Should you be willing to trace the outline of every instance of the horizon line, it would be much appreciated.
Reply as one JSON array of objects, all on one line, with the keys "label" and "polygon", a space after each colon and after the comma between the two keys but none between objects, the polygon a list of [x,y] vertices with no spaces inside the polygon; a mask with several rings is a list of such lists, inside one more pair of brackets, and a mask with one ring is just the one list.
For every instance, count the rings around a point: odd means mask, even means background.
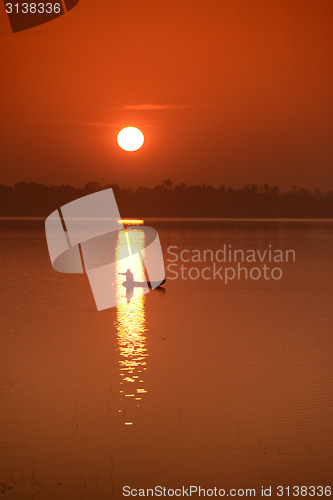
[{"label": "horizon line", "polygon": [[135,190],[141,187],[151,190],[159,186],[167,186],[163,183],[167,180],[172,182],[172,185],[166,189],[172,189],[176,187],[183,186],[187,188],[194,187],[210,187],[214,189],[219,189],[223,186],[226,190],[230,189],[235,190],[240,190],[257,186],[258,189],[266,186],[270,188],[279,188],[280,193],[289,192],[300,190],[311,191],[318,191],[322,194],[333,192],[333,187],[326,189],[325,191],[317,187],[305,187],[293,184],[288,188],[282,188],[277,184],[269,184],[266,182],[260,184],[256,183],[248,183],[238,186],[233,186],[225,184],[212,184],[204,182],[191,184],[183,181],[179,182],[174,182],[170,179],[166,179],[156,184],[151,187],[141,184],[133,186],[119,184],[116,182],[103,184],[97,181],[89,181],[82,185],[63,184],[44,184],[43,182],[33,181],[16,181],[11,184],[4,184],[0,183],[0,186],[8,188],[15,188],[16,183],[17,184],[37,185],[49,188],[58,187],[70,187],[74,189],[84,189],[93,184],[97,184],[101,189],[101,190],[116,186],[122,189],[131,189]]},{"label": "horizon line", "polygon": [[[227,217],[223,218],[217,217],[193,217],[195,218],[187,217],[149,217],[145,218],[140,218],[144,222],[193,222],[333,222],[333,217],[328,217],[296,218],[292,217],[276,218],[272,217],[258,218],[247,218]],[[0,216],[0,221],[45,221],[48,217],[38,216]],[[96,220],[106,220],[106,218],[96,218]],[[132,218],[127,218],[123,220],[128,220]]]}]

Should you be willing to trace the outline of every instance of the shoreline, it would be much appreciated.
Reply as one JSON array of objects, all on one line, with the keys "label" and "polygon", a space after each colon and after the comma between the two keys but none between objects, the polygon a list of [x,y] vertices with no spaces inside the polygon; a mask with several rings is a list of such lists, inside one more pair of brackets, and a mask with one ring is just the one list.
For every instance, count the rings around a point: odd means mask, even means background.
[{"label": "shoreline", "polygon": [[[154,217],[148,217],[146,218],[141,218],[146,222],[333,222],[333,218],[324,218],[320,217],[316,218],[291,218],[244,218],[210,218],[206,217],[198,218],[194,218]],[[0,221],[45,221],[47,217],[33,216],[0,216]]]}]

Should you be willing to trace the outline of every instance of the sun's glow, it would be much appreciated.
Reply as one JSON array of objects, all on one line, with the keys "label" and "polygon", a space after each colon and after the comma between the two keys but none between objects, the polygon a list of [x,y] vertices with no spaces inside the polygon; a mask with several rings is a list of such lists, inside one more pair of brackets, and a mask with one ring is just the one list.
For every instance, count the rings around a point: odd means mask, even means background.
[{"label": "sun's glow", "polygon": [[132,226],[143,225],[144,223],[144,221],[140,219],[120,219],[122,220],[118,220],[118,223],[122,224],[125,226]]},{"label": "sun's glow", "polygon": [[120,147],[121,148],[126,151],[130,151],[130,152],[138,150],[143,145],[144,141],[144,136],[142,132],[138,128],[134,127],[125,127],[118,133],[117,138],[117,142]]}]

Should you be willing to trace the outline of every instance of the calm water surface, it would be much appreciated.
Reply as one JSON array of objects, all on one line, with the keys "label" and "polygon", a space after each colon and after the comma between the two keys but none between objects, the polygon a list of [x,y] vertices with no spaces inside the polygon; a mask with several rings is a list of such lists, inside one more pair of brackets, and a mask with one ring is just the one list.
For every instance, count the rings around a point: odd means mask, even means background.
[{"label": "calm water surface", "polygon": [[116,308],[97,312],[86,276],[55,273],[50,265],[42,222],[1,221],[1,277],[0,486],[5,499],[65,500],[69,499],[104,500],[122,497],[122,486],[141,487],[195,485],[224,488],[258,488],[262,485],[332,484],[333,448],[333,268],[332,263],[333,241],[332,223],[314,222],[149,222],[158,230],[166,258],[169,244],[184,249],[219,249],[225,244],[238,248],[266,249],[270,243],[272,248],[296,249],[296,263],[281,264],[282,280],[234,281],[226,285],[220,280],[168,280],[164,290],[136,296],[128,303],[125,299]]}]

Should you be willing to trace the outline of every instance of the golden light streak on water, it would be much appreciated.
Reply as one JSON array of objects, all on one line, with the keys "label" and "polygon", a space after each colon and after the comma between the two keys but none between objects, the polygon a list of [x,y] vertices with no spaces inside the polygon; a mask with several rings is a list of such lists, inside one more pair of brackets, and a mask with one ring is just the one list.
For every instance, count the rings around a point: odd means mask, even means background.
[{"label": "golden light streak on water", "polygon": [[[120,395],[121,401],[124,406],[122,413],[126,419],[125,426],[134,424],[129,419],[133,414],[133,410],[138,404],[138,396],[147,392],[144,386],[144,381],[142,374],[147,368],[147,360],[148,354],[146,344],[146,337],[145,298],[143,288],[127,289],[121,285],[127,278],[123,275],[117,274],[117,285],[118,301],[115,325],[117,329],[117,338],[119,354],[119,371],[121,378],[121,386]],[[129,235],[127,229],[119,232],[116,251],[117,273],[125,273],[129,268],[134,276],[135,281],[145,281],[144,269],[138,251],[143,251],[145,243],[145,237],[144,232],[138,229],[130,229],[131,235],[131,248],[129,244]],[[131,256],[123,258],[128,248]]]}]

